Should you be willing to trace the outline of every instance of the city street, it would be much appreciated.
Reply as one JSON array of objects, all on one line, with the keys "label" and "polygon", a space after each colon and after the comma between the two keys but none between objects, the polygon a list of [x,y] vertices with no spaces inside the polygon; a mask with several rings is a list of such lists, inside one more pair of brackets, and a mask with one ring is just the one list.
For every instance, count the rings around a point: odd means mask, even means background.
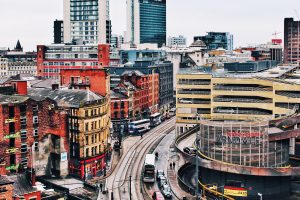
[{"label": "city street", "polygon": [[[112,174],[108,177],[107,182],[107,186],[108,194],[104,195],[99,195],[99,199],[112,199],[116,200],[139,199],[149,199],[146,192],[142,189],[143,184],[141,180],[141,175],[145,156],[149,151],[153,145],[163,137],[174,129],[175,125],[175,119],[173,118],[166,121],[159,126],[152,129],[142,137],[130,137],[126,139],[123,143],[123,155],[116,168]],[[129,192],[131,184],[131,193]]]}]

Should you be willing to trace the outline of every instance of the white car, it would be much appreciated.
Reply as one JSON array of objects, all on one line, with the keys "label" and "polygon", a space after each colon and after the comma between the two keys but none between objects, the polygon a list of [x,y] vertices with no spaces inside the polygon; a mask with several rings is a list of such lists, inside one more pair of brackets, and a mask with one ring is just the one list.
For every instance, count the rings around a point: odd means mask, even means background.
[{"label": "white car", "polygon": [[161,186],[161,190],[163,195],[167,198],[170,198],[172,195],[171,190],[169,186],[170,185],[165,184]]},{"label": "white car", "polygon": [[165,175],[163,170],[157,170],[156,177],[158,181],[159,181],[162,176],[166,176]]}]

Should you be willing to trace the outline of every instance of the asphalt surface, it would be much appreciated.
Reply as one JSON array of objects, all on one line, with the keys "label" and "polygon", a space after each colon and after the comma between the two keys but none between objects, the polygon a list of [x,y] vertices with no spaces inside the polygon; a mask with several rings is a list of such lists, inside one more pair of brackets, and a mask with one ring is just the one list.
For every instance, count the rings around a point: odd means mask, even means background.
[{"label": "asphalt surface", "polygon": [[[161,141],[154,151],[154,153],[157,152],[158,154],[158,158],[156,161],[156,170],[164,170],[165,175],[167,175],[167,170],[169,163],[175,161],[176,157],[170,150],[170,145],[174,142],[175,138],[175,131],[172,131],[172,132],[165,136]],[[155,183],[156,184],[145,184],[146,188],[151,194],[156,191],[160,191],[157,180]],[[172,199],[174,198],[169,198]]]},{"label": "asphalt surface", "polygon": [[[152,146],[171,129],[171,130],[175,128],[175,119],[173,118],[163,123],[159,126],[152,129],[142,137],[131,137],[126,139],[123,143],[123,155],[116,168],[111,175],[107,180],[107,188],[110,194],[104,195],[100,195],[101,197],[97,200],[104,199],[111,199],[112,194],[113,192],[113,200],[125,200],[130,199],[130,184],[131,186],[131,192],[132,200],[136,200],[149,199],[142,193],[141,189],[142,183],[141,178],[142,166],[143,168],[145,154],[147,154]],[[131,175],[131,185],[130,183],[129,178]]]}]

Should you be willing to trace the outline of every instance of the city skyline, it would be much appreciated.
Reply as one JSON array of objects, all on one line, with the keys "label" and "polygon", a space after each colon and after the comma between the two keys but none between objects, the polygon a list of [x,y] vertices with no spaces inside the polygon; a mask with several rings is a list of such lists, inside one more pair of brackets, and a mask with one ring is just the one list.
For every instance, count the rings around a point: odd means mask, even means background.
[{"label": "city skyline", "polygon": [[[189,4],[183,1],[176,0],[174,1],[167,1],[167,36],[176,36],[180,34],[188,38],[188,44],[192,42],[192,37],[196,35],[202,35],[209,31],[222,31],[234,34],[234,47],[268,42],[273,37],[272,34],[276,31],[281,33],[278,37],[283,39],[283,22],[285,17],[294,17],[297,21],[297,16],[294,9],[298,2],[295,0],[288,0],[284,2],[263,2],[256,0],[249,2],[241,2],[237,0],[232,0],[230,6],[226,6],[224,10],[224,4],[216,3],[213,8],[207,9],[211,5],[211,1],[206,0],[200,3],[195,0],[191,0]],[[47,2],[41,2],[37,0],[18,1],[16,0],[5,0],[0,9],[0,17],[2,20],[2,30],[0,33],[0,47],[13,47],[19,39],[26,50],[35,50],[37,44],[49,44],[53,42],[53,20],[63,18],[63,2],[60,0],[54,0]],[[112,22],[112,33],[117,34],[123,34],[126,29],[126,0],[110,0],[110,14]],[[10,20],[10,23],[3,22],[8,16]],[[184,11],[180,10],[181,14],[176,11],[184,7]],[[9,8],[14,7],[14,10]]]}]

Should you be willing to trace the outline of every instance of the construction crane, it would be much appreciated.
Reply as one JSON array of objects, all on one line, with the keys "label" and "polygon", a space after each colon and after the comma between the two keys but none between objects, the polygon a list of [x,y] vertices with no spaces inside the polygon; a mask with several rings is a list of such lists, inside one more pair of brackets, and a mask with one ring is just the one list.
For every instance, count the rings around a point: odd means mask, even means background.
[{"label": "construction crane", "polygon": [[275,38],[273,39],[277,39],[277,36],[281,34],[281,32],[279,32],[275,31],[272,35],[274,35]]}]

